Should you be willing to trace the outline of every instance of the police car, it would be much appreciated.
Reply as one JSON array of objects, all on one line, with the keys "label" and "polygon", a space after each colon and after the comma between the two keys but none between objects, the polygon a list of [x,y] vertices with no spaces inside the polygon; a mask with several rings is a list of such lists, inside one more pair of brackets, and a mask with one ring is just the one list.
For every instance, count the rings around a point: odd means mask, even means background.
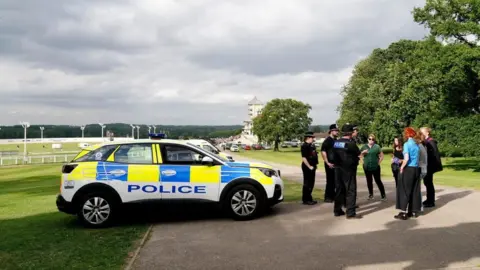
[{"label": "police car", "polygon": [[216,154],[229,160],[233,162],[234,160],[232,156],[220,151],[206,140],[194,139],[190,139],[187,141],[203,149]]},{"label": "police car", "polygon": [[121,213],[120,208],[122,204],[151,200],[167,201],[177,199],[205,200],[218,203],[234,220],[248,220],[259,216],[268,208],[282,201],[284,185],[279,171],[266,164],[245,162],[232,162],[228,160],[188,142],[167,139],[161,134],[150,134],[150,139],[127,142],[110,142],[84,149],[70,162],[62,167],[62,173],[60,193],[57,197],[56,204],[59,211],[76,215],[87,227],[104,227],[112,225],[116,217]]}]

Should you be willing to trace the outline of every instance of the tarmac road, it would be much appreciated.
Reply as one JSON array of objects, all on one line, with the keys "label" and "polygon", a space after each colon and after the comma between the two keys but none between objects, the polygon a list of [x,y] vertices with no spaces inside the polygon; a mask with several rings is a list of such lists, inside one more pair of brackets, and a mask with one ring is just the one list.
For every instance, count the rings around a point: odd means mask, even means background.
[{"label": "tarmac road", "polygon": [[[191,217],[187,214],[169,221],[159,222],[153,227],[150,237],[140,252],[133,265],[133,269],[428,269],[453,268],[472,269],[480,264],[480,212],[477,208],[480,203],[480,193],[470,190],[441,187],[437,187],[437,208],[426,209],[424,215],[407,221],[400,221],[393,218],[396,213],[395,205],[394,182],[384,181],[387,192],[388,202],[378,201],[378,190],[374,184],[377,201],[366,201],[367,192],[364,178],[358,178],[359,189],[357,202],[361,206],[357,211],[365,216],[360,220],[347,220],[343,217],[333,217],[333,204],[320,203],[314,206],[305,206],[298,203],[282,203],[276,206],[266,216],[256,220],[244,222],[237,222],[217,216],[206,209],[205,213],[195,211],[196,217]],[[272,163],[281,169],[283,178],[301,181],[301,169]],[[322,173],[317,173],[317,187],[323,188],[325,181]]]}]

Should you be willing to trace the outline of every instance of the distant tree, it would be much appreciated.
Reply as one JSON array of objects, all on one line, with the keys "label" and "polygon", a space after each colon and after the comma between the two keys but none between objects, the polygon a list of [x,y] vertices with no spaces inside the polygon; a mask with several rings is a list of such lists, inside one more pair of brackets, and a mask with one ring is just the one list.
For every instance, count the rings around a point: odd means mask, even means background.
[{"label": "distant tree", "polygon": [[258,116],[253,119],[253,133],[263,140],[266,141],[274,141],[274,151],[278,151],[280,141],[286,139],[286,138],[297,137],[307,131],[312,121],[312,119],[308,116],[311,106],[309,105],[293,99],[273,99],[265,105],[261,115]]}]

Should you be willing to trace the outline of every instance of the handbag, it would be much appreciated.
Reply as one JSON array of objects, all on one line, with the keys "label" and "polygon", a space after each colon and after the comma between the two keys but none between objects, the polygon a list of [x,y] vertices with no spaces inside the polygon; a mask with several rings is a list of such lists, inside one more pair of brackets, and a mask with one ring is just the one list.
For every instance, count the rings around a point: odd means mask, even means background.
[{"label": "handbag", "polygon": [[400,169],[400,165],[396,163],[392,163],[391,165],[392,171],[399,171]]}]

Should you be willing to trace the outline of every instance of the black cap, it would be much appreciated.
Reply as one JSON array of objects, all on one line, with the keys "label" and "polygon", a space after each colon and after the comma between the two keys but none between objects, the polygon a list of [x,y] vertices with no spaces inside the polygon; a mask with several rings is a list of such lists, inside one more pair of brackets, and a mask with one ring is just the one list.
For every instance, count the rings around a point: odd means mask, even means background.
[{"label": "black cap", "polygon": [[331,126],[330,124],[329,130],[332,131],[338,131],[339,129],[338,130],[338,125],[336,124],[332,124]]},{"label": "black cap", "polygon": [[314,138],[312,137],[315,137],[313,133],[314,132],[308,131],[304,134],[304,138],[310,137]]},{"label": "black cap", "polygon": [[348,123],[347,123],[343,125],[341,131],[344,133],[352,133],[354,130],[355,126],[352,125]]}]

